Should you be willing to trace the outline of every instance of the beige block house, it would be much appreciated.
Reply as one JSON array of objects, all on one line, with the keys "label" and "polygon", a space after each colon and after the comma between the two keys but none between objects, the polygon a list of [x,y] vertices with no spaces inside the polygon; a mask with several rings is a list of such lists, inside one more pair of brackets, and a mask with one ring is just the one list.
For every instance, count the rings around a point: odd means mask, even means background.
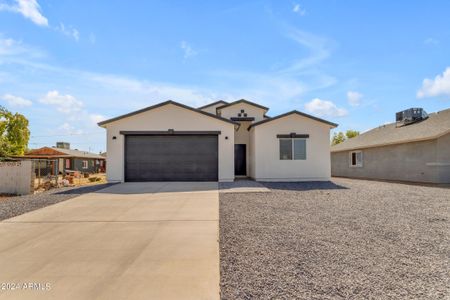
[{"label": "beige block house", "polygon": [[98,125],[107,129],[107,177],[110,182],[141,181],[232,181],[239,177],[249,177],[263,181],[325,181],[330,179],[330,152],[329,139],[330,129],[338,125],[297,111],[290,112],[271,118],[266,115],[268,108],[245,100],[239,100],[231,103],[220,101],[198,108],[194,108],[172,101],[168,101],[134,112],[101,122]]},{"label": "beige block house", "polygon": [[450,109],[430,114],[424,119],[401,127],[397,122],[380,126],[342,143],[331,147],[331,168],[332,176],[373,179],[433,183],[450,183]]}]

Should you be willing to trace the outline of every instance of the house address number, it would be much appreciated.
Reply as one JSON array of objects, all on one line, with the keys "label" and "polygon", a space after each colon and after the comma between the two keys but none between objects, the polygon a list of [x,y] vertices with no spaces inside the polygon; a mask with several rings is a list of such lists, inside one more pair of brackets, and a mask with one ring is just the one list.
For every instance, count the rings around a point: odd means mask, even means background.
[{"label": "house address number", "polygon": [[21,162],[20,161],[18,162],[0,162],[0,167],[16,167],[14,166],[18,167],[21,166]]}]

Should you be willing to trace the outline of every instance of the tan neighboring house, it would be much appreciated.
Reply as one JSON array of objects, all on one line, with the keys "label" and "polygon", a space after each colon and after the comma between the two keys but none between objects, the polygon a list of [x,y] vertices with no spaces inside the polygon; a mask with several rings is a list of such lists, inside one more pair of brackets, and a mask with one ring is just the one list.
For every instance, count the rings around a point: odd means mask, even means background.
[{"label": "tan neighboring house", "polygon": [[397,122],[380,126],[342,143],[331,147],[331,167],[332,176],[388,180],[436,183],[450,183],[450,108],[413,120],[406,120],[407,122],[402,122],[402,112],[397,113]]},{"label": "tan neighboring house", "polygon": [[101,122],[98,125],[107,129],[107,179],[112,182],[138,181],[232,181],[238,177],[249,177],[263,181],[324,181],[330,179],[330,152],[329,139],[330,129],[338,125],[297,111],[293,111],[271,118],[266,115],[269,108],[246,100],[239,100],[231,103],[220,101],[197,108],[190,107],[173,101],[168,101]]}]

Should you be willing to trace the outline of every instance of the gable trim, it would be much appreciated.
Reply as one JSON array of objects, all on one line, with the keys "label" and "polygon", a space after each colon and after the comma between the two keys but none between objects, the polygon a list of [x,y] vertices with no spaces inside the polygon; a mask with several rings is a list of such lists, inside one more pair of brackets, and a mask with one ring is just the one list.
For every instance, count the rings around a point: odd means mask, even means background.
[{"label": "gable trim", "polygon": [[287,113],[276,116],[269,119],[259,121],[252,124],[248,127],[248,130],[259,125],[273,121],[279,119],[286,117],[290,115],[295,114],[312,119],[319,122],[327,124],[335,128],[336,126],[337,128],[338,124],[324,120],[325,119],[318,118],[305,113],[300,112],[296,110],[292,110],[294,111],[287,112]]},{"label": "gable trim", "polygon": [[217,106],[216,111],[221,109],[235,105],[240,103],[244,103],[249,105],[254,106],[261,109],[265,110],[266,113],[269,109],[269,108],[258,104],[244,99],[241,99],[218,107]]},{"label": "gable trim", "polygon": [[239,126],[239,123],[226,119],[221,117],[195,108],[179,103],[172,100],[167,100],[169,101],[162,102],[158,104],[151,106],[132,112],[113,118],[103,121],[98,123],[98,125],[102,127],[107,124],[123,119],[129,117],[145,112],[161,107],[167,105],[171,104],[188,110],[205,115],[206,116],[217,119],[224,122],[230,123],[234,125]]},{"label": "gable trim", "polygon": [[227,104],[229,103],[223,100],[219,100],[217,101],[216,101],[212,103],[207,104],[203,106],[196,108],[198,109],[202,109],[215,105],[220,103]]}]

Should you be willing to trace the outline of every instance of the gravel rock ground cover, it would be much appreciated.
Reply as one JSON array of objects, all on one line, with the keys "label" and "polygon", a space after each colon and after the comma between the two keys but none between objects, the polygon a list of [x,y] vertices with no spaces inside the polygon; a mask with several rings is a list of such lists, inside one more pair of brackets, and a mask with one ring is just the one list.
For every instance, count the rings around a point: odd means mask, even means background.
[{"label": "gravel rock ground cover", "polygon": [[10,218],[38,209],[70,199],[86,193],[94,192],[112,185],[113,184],[100,184],[88,186],[61,188],[49,190],[41,193],[29,195],[0,198],[0,221]]},{"label": "gravel rock ground cover", "polygon": [[344,179],[333,179],[333,183],[264,183],[271,189],[271,193],[248,193],[220,194],[220,246],[221,268],[221,299],[450,299],[450,189],[371,181]]}]

